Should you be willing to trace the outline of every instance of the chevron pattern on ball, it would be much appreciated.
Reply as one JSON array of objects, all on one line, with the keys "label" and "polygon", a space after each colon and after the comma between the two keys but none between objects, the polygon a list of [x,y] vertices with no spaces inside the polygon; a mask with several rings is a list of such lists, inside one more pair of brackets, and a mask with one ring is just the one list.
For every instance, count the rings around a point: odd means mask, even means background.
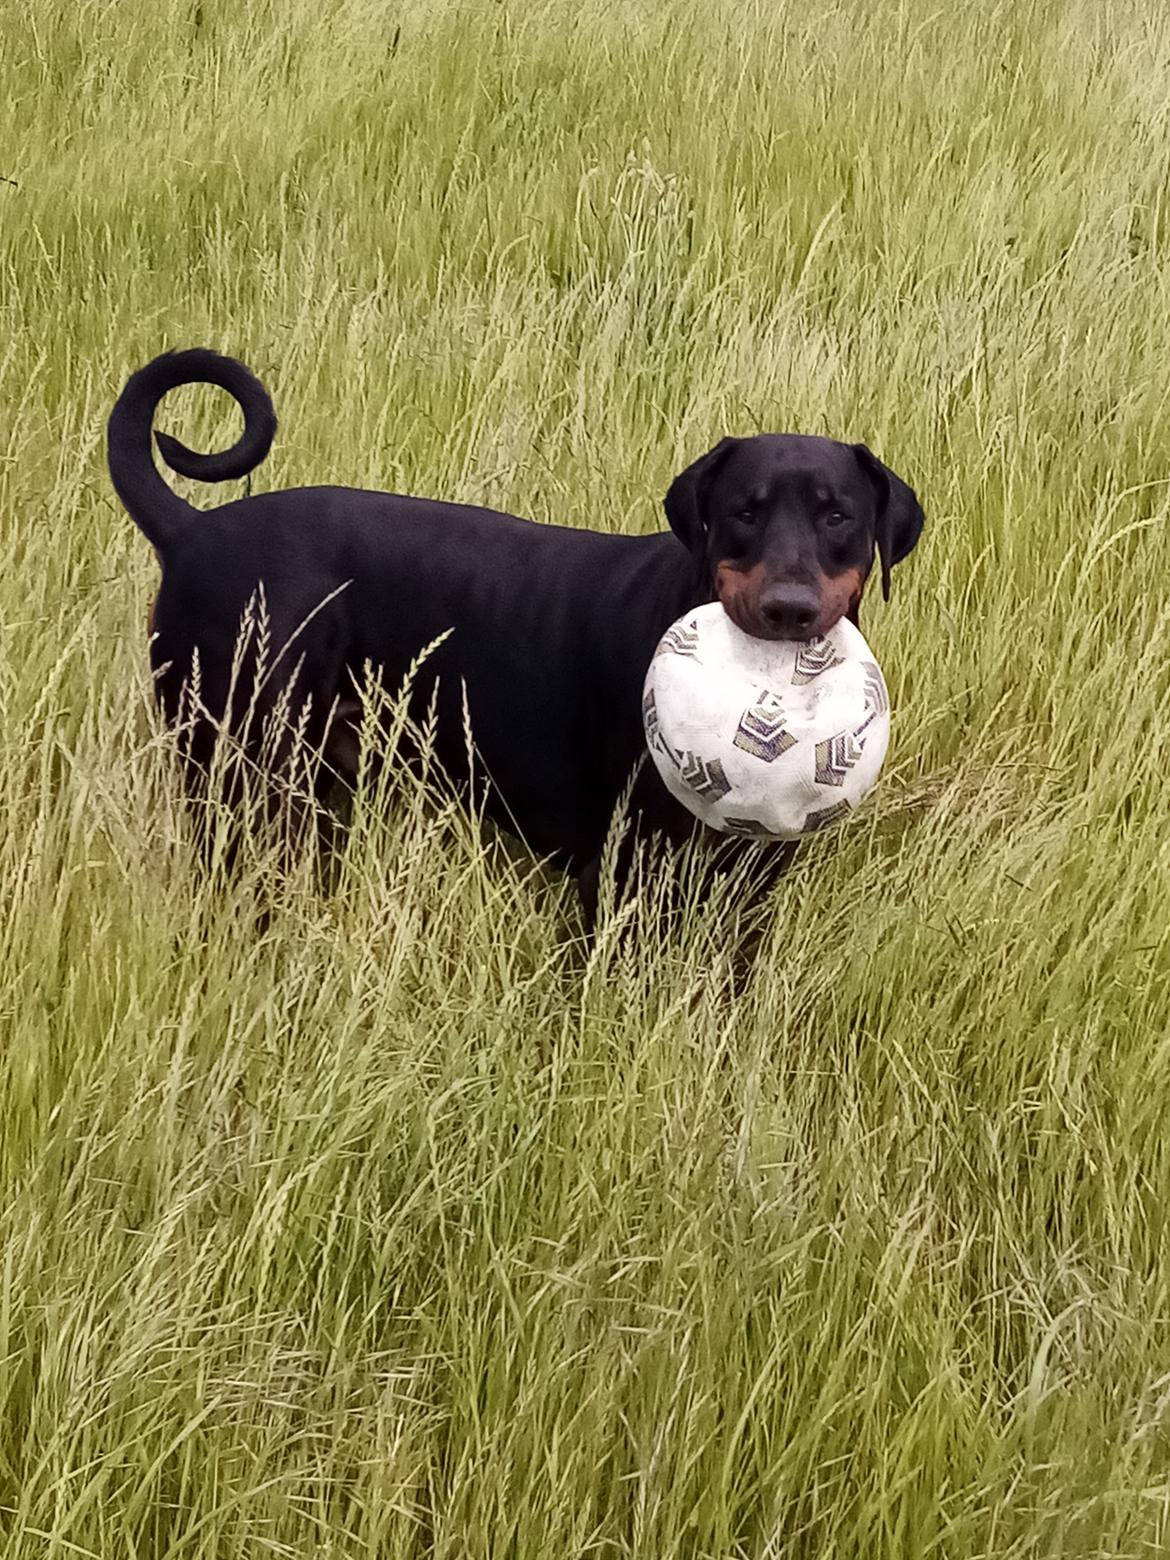
[{"label": "chevron pattern on ball", "polygon": [[765,691],[754,705],[743,713],[733,740],[734,746],[768,763],[774,762],[781,755],[796,745],[796,740],[785,727],[786,716],[781,701],[775,694]]},{"label": "chevron pattern on ball", "polygon": [[804,833],[813,832],[826,827],[843,817],[851,811],[851,804],[845,800],[841,800],[824,808],[811,811],[807,814],[804,825]]},{"label": "chevron pattern on ball", "polygon": [[843,785],[848,772],[863,754],[864,743],[858,740],[858,733],[846,731],[815,744],[815,779],[818,784],[838,787]]},{"label": "chevron pattern on ball", "polygon": [[734,837],[749,839],[778,839],[783,838],[766,827],[760,820],[750,817],[725,815],[723,821],[723,829],[725,833]]},{"label": "chevron pattern on ball", "polygon": [[879,667],[874,662],[864,662],[863,667],[865,674],[865,694],[867,707],[879,715],[889,711],[889,698],[884,679]]},{"label": "chevron pattern on ball", "polygon": [[708,801],[716,801],[727,795],[732,788],[719,758],[705,760],[695,753],[683,750],[677,754],[678,763],[681,779],[695,794]]},{"label": "chevron pattern on ball", "polygon": [[822,640],[802,646],[796,657],[791,680],[793,685],[797,686],[806,684],[829,669],[843,664],[843,659],[829,642]]},{"label": "chevron pattern on ball", "polygon": [[698,656],[699,642],[699,630],[692,624],[676,624],[670,628],[662,638],[655,652],[655,656],[671,654],[694,657]]},{"label": "chevron pattern on ball", "polygon": [[653,689],[646,689],[642,703],[644,725],[647,741],[651,745],[663,745],[658,718],[655,694]]}]

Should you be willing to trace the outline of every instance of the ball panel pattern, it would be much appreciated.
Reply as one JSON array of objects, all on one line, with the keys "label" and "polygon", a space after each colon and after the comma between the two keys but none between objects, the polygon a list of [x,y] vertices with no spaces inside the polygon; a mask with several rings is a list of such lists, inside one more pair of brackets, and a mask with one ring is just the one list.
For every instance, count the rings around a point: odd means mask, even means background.
[{"label": "ball panel pattern", "polygon": [[797,739],[786,728],[787,717],[782,700],[775,693],[765,690],[757,702],[741,715],[734,739],[734,745],[762,760],[770,763],[796,744]]},{"label": "ball panel pattern", "polygon": [[852,809],[852,805],[848,801],[842,800],[825,808],[810,812],[806,817],[804,825],[804,832],[814,832],[829,825],[848,814]]},{"label": "ball panel pattern", "polygon": [[843,658],[839,656],[826,638],[825,639],[802,645],[796,653],[791,679],[793,685],[799,686],[809,683],[825,672],[842,663]]}]

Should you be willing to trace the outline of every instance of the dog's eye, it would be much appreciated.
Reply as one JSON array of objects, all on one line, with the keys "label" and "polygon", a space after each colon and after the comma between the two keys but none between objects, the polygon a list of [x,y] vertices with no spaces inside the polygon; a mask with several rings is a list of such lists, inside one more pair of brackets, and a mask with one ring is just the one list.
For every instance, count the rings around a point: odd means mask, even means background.
[{"label": "dog's eye", "polygon": [[837,509],[829,511],[825,518],[825,524],[831,528],[835,528],[847,523],[848,517],[845,513]]},{"label": "dog's eye", "polygon": [[735,519],[739,522],[746,525],[755,525],[757,518],[757,513],[748,507],[735,514]]}]

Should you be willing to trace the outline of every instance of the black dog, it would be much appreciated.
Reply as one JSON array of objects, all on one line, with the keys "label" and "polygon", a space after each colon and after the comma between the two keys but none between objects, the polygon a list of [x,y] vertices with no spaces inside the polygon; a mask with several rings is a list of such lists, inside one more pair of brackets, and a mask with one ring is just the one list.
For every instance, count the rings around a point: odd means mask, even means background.
[{"label": "black dog", "polygon": [[[418,652],[447,634],[414,685],[411,709],[433,712],[435,756],[448,780],[465,787],[469,777],[464,698],[490,817],[577,878],[591,917],[603,844],[615,806],[645,752],[640,702],[644,675],[660,635],[684,610],[717,597],[740,628],[761,638],[810,639],[857,613],[876,549],[885,595],[891,569],[916,545],[924,518],[914,493],[863,446],[788,434],[724,440],[675,479],[664,500],[671,531],[644,537],[606,535],[536,523],[479,508],[331,486],[268,493],[199,512],[169,489],[154,465],[150,435],[157,404],[175,386],[204,381],[229,391],[244,412],[245,432],[230,451],[203,455],[160,433],[157,444],[168,466],[186,476],[215,482],[244,477],[266,457],[277,426],[269,395],[236,360],[197,350],[161,356],[130,378],[109,419],[108,456],[114,488],[160,559],[163,580],[152,615],[151,657],[164,714],[176,723],[188,700],[185,743],[192,783],[206,771],[219,730],[238,721],[250,700],[255,731],[276,712],[286,732],[264,747],[261,761],[273,773],[287,760],[294,731],[323,756],[320,785],[357,777],[361,679],[372,666],[389,692],[400,688]],[[646,763],[632,787],[630,810],[637,831],[680,842],[696,827]],[[257,692],[233,665],[243,613],[262,587],[272,647],[291,647]],[[191,682],[198,686],[198,708],[190,710]]]}]

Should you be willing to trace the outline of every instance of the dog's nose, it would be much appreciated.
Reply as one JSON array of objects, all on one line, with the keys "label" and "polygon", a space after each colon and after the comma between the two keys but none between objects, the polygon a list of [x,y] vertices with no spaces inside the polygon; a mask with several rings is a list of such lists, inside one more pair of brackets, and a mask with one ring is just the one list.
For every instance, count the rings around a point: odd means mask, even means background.
[{"label": "dog's nose", "polygon": [[784,584],[767,587],[759,598],[759,612],[765,623],[778,637],[802,640],[810,637],[819,612],[819,602],[816,592],[810,587],[792,584]]}]

